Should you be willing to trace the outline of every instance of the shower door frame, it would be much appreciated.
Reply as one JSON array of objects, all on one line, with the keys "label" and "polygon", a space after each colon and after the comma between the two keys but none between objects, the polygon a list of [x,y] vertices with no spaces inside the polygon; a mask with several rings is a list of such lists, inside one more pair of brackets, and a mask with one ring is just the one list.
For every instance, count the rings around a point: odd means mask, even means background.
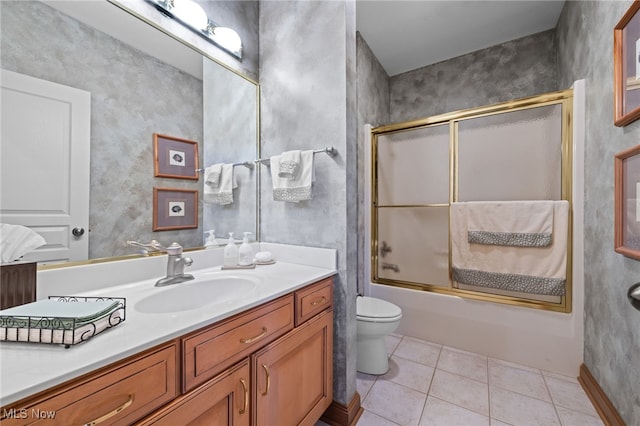
[{"label": "shower door frame", "polygon": [[[381,126],[371,129],[371,218],[371,282],[380,284],[458,296],[471,299],[566,313],[570,313],[572,308],[572,235],[573,221],[572,194],[573,138],[572,126],[573,120],[573,89],[563,90],[486,106],[456,111],[410,121]],[[456,288],[453,283],[451,253],[451,222],[450,207],[458,198],[458,123],[465,120],[530,109],[550,105],[561,105],[561,178],[560,199],[569,201],[569,207],[566,273],[566,293],[558,303]],[[449,124],[449,205],[441,204],[401,205],[392,207],[449,207],[449,282],[447,287],[379,277],[378,262],[378,211],[380,207],[378,201],[378,137],[380,136]]]}]

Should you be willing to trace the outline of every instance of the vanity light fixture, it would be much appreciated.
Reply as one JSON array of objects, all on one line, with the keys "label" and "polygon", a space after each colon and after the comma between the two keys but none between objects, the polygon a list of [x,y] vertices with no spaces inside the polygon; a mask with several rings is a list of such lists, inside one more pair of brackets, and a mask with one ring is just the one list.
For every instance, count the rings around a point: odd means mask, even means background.
[{"label": "vanity light fixture", "polygon": [[209,19],[205,11],[199,4],[192,0],[146,0],[152,4],[162,13],[174,19],[214,44],[228,52],[240,60],[242,57],[242,42],[240,37],[236,31],[230,28],[221,26]]}]

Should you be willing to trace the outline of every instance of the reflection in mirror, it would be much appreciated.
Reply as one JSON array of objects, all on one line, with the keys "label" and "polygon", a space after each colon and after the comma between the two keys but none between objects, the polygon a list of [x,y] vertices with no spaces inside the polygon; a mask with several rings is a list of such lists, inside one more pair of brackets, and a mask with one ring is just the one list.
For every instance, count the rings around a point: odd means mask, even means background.
[{"label": "reflection in mirror", "polygon": [[[0,62],[4,69],[90,92],[91,100],[89,233],[89,247],[85,257],[90,259],[126,255],[136,251],[124,242],[131,239],[146,242],[155,239],[165,244],[175,241],[186,247],[203,246],[203,231],[214,227],[217,233],[256,231],[256,171],[237,176],[239,188],[234,193],[234,204],[228,206],[200,205],[198,211],[198,229],[152,232],[153,188],[158,187],[198,190],[202,194],[203,178],[197,181],[154,177],[152,133],[160,133],[199,142],[200,167],[207,167],[210,163],[248,161],[257,158],[257,85],[199,54],[197,66],[189,68],[181,65],[190,61],[180,58],[172,66],[142,51],[140,45],[132,46],[95,28],[93,23],[82,23],[40,1],[2,1]],[[192,55],[196,52],[109,2],[49,2],[66,7],[83,7],[86,14],[97,16],[103,25],[108,14],[116,16],[118,37],[132,33],[123,30],[125,23],[142,24],[145,35],[132,37],[162,50],[169,44],[178,44],[186,50],[179,55]],[[3,175],[1,180],[19,182],[20,177]],[[160,37],[160,41],[149,41],[150,33]],[[57,241],[43,247],[43,252],[52,244],[64,244]],[[203,84],[209,93],[203,96]],[[83,260],[72,258],[52,260]],[[203,63],[206,75],[203,83]],[[96,7],[95,13],[87,9]],[[209,75],[216,80],[208,81]]]},{"label": "reflection in mirror", "polygon": [[[204,143],[203,168],[218,163],[241,163],[258,158],[256,150],[257,131],[257,120],[238,120],[237,117],[257,117],[257,101],[247,103],[247,99],[256,99],[256,89],[248,84],[243,84],[242,77],[233,74],[210,60],[204,63],[203,93],[204,109],[206,113],[204,124]],[[204,203],[203,224],[205,231],[213,230],[218,240],[222,242],[229,232],[233,232],[237,239],[247,231],[257,237],[257,198],[256,177],[260,167],[250,168],[236,165],[233,169],[237,187],[233,192],[233,203],[224,205]]]}]

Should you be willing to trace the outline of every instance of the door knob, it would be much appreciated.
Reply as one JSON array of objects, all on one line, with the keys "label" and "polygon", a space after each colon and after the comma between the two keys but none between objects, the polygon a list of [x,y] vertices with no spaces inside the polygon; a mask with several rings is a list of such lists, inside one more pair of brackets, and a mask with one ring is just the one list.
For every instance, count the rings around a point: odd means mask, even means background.
[{"label": "door knob", "polygon": [[76,237],[81,237],[85,232],[84,228],[75,227],[72,231],[72,235]]},{"label": "door knob", "polygon": [[629,288],[627,295],[629,300],[633,307],[634,307],[639,310],[640,310],[640,283],[636,283]]}]

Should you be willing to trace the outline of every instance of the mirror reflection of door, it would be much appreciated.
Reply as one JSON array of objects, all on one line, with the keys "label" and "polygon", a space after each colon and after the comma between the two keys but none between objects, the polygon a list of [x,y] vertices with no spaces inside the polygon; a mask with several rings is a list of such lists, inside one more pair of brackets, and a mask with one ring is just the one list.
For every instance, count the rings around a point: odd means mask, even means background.
[{"label": "mirror reflection of door", "polygon": [[62,261],[87,260],[88,254],[90,135],[90,93],[70,87],[8,71],[2,70],[0,164],[3,177],[0,190],[0,222],[25,226],[37,232],[46,240],[47,244],[24,256],[23,260],[51,263]]}]

